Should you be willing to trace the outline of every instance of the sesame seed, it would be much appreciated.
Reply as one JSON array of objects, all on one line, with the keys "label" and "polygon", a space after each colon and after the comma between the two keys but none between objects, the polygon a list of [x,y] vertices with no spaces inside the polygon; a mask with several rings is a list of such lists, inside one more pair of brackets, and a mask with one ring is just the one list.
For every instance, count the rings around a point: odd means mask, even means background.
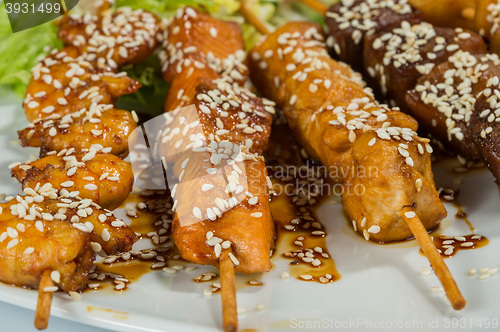
[{"label": "sesame seed", "polygon": [[228,255],[231,260],[235,266],[238,266],[240,263],[238,259],[232,254],[234,253],[229,253]]},{"label": "sesame seed", "polygon": [[93,251],[98,253],[101,252],[102,248],[102,247],[99,243],[95,242],[91,242],[91,247]]},{"label": "sesame seed", "polygon": [[7,250],[12,248],[16,246],[19,242],[20,241],[16,238],[17,239],[14,239],[8,242],[7,246],[6,247]]},{"label": "sesame seed", "polygon": [[83,187],[88,190],[93,191],[97,190],[99,188],[94,184],[88,184]]},{"label": "sesame seed", "polygon": [[166,267],[162,269],[164,270],[163,271],[170,274],[174,274],[177,273],[178,270],[174,269],[175,268]]},{"label": "sesame seed", "polygon": [[253,197],[249,199],[248,198],[248,203],[251,205],[253,205],[257,204],[258,201],[258,197],[254,196],[256,197]]},{"label": "sesame seed", "polygon": [[106,242],[108,242],[110,240],[111,236],[108,230],[107,229],[103,229],[102,233],[101,234],[101,238]]},{"label": "sesame seed", "polygon": [[490,278],[491,276],[491,275],[487,273],[485,274],[481,274],[478,279],[481,280],[485,280]]},{"label": "sesame seed", "polygon": [[57,271],[52,271],[50,277],[51,275],[51,279],[56,283],[59,283],[60,281],[61,276],[59,272]]},{"label": "sesame seed", "polygon": [[444,288],[443,287],[435,286],[433,287],[431,287],[431,291],[434,292],[444,292]]},{"label": "sesame seed", "polygon": [[469,276],[473,276],[477,274],[478,270],[475,268],[471,268],[470,270],[469,268],[468,274]]},{"label": "sesame seed", "polygon": [[416,216],[415,212],[411,211],[407,211],[406,213],[405,211],[405,217],[410,218],[415,218]]},{"label": "sesame seed", "polygon": [[210,35],[214,38],[218,37],[217,36],[217,30],[213,27],[211,27],[209,31]]},{"label": "sesame seed", "polygon": [[56,292],[59,288],[56,286],[52,286],[50,287],[46,287],[42,290],[45,292]]},{"label": "sesame seed", "polygon": [[71,298],[76,301],[80,301],[82,298],[81,294],[77,292],[73,291],[69,291],[68,293]]},{"label": "sesame seed", "polygon": [[379,233],[381,229],[380,226],[376,225],[371,226],[368,230],[368,232],[374,234]]},{"label": "sesame seed", "polygon": [[196,218],[200,220],[203,220],[202,213],[201,215],[201,211],[198,207],[194,207],[193,209],[193,213]]},{"label": "sesame seed", "polygon": [[318,86],[312,83],[309,86],[309,91],[312,93],[314,93],[318,91]]},{"label": "sesame seed", "polygon": [[44,230],[44,226],[42,222],[41,221],[37,221],[36,223],[35,221],[35,226],[37,229],[38,230],[41,232],[45,231]]},{"label": "sesame seed", "polygon": [[421,270],[421,275],[426,276],[432,275],[431,274],[431,270],[425,267],[422,267]]}]

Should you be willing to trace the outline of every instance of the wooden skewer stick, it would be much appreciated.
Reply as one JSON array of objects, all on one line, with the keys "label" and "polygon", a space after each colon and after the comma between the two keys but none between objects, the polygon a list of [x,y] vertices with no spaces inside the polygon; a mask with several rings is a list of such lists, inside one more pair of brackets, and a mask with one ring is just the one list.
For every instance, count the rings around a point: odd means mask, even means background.
[{"label": "wooden skewer stick", "polygon": [[301,2],[314,10],[319,13],[323,15],[327,12],[328,6],[321,2],[317,0],[298,0]]},{"label": "wooden skewer stick", "polygon": [[234,264],[230,257],[232,251],[230,248],[222,251],[219,261],[221,288],[222,311],[223,315],[223,324],[224,332],[236,332],[238,328],[237,303],[236,294]]},{"label": "wooden skewer stick", "polygon": [[403,210],[404,217],[411,231],[417,240],[424,254],[429,261],[435,273],[443,287],[448,298],[452,306],[455,310],[460,310],[465,307],[466,302],[461,293],[443,258],[439,253],[433,241],[412,207],[405,207]]},{"label": "wooden skewer stick", "polygon": [[43,290],[47,287],[55,286],[51,278],[51,270],[45,270],[42,275],[38,291],[38,298],[36,310],[34,323],[35,327],[39,330],[43,330],[47,328],[50,316],[51,304],[52,304],[53,292],[46,292]]},{"label": "wooden skewer stick", "polygon": [[249,7],[248,1],[246,0],[242,0],[240,4],[240,12],[244,18],[262,34],[266,35],[270,33],[270,31],[268,27],[253,13]]}]

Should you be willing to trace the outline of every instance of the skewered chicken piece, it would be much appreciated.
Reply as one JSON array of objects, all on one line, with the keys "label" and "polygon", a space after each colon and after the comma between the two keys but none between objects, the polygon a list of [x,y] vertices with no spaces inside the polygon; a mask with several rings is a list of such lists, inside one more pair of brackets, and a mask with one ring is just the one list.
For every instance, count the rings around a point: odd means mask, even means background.
[{"label": "skewered chicken piece", "polygon": [[12,169],[12,175],[26,188],[33,188],[38,184],[42,185],[49,183],[56,189],[75,193],[80,197],[91,200],[104,208],[112,210],[121,205],[125,200],[132,189],[133,183],[133,173],[130,164],[113,155],[98,152],[93,147],[87,152],[53,155],[47,156],[30,163],[18,165]]},{"label": "skewered chicken piece", "polygon": [[[361,231],[367,241],[375,233],[375,239],[381,241],[402,238],[408,234],[414,235],[441,283],[453,308],[460,311],[465,305],[465,301],[453,278],[426,229],[446,216],[446,212],[435,189],[430,163],[431,148],[427,140],[417,136],[412,119],[400,113],[392,119],[383,108],[372,101],[371,93],[366,92],[364,97],[357,97],[363,85],[359,84],[359,77],[353,74],[347,75],[337,69],[340,65],[328,57],[319,25],[305,23],[289,23],[272,32],[266,31],[267,37],[252,49],[250,63],[251,75],[263,92],[275,99],[282,107],[291,127],[299,132],[305,148],[329,167],[329,174],[338,169],[348,168],[343,184],[342,203],[347,215],[353,219],[353,229]],[[350,154],[352,158],[343,165],[331,163],[332,158],[325,157],[337,155],[335,149],[326,150],[324,154],[317,153],[318,141],[328,146],[327,136],[344,135],[339,141],[350,142]],[[280,87],[281,77],[286,77],[280,92],[273,96],[271,86]],[[241,12],[245,17],[254,16],[243,2]],[[334,72],[337,79],[332,82],[329,72]],[[339,131],[335,134],[329,129],[331,125]],[[380,109],[369,112],[371,106]],[[351,85],[358,80],[358,88]],[[376,121],[367,121],[372,116]],[[356,191],[357,186],[361,186],[361,191]],[[354,185],[354,192],[348,190]],[[349,151],[349,143],[344,147]],[[369,170],[374,166],[375,172]]]},{"label": "skewered chicken piece", "polygon": [[474,11],[473,22],[475,30],[483,36],[489,41],[489,50],[500,55],[500,31],[499,27],[500,19],[500,3],[495,0],[476,0],[477,4]]},{"label": "skewered chicken piece", "polygon": [[[211,81],[223,76],[230,76],[234,82],[242,85],[248,77],[248,71],[242,60],[244,59],[244,43],[239,26],[235,23],[218,20],[208,15],[203,15],[190,7],[183,11],[179,11],[166,32],[165,41],[165,53],[160,54],[163,65],[163,76],[166,81],[171,83],[170,90],[177,92],[168,94],[165,104],[165,110],[170,111],[190,104],[196,93],[195,88],[203,81]],[[196,33],[187,32],[194,29]]]},{"label": "skewered chicken piece", "polygon": [[92,104],[89,111],[85,109],[63,116],[54,116],[38,121],[30,126],[18,132],[22,146],[40,147],[40,156],[42,157],[53,151],[58,152],[71,149],[75,152],[80,152],[97,144],[108,148],[107,152],[118,156],[124,159],[128,154],[128,138],[131,132],[137,127],[137,123],[131,113],[127,111],[115,109],[112,105],[97,104]]},{"label": "skewered chicken piece", "polygon": [[[137,91],[141,84],[121,74],[114,74],[120,65],[138,62],[149,56],[157,45],[156,36],[160,26],[158,19],[151,13],[121,9],[116,14],[104,13],[99,17],[62,18],[60,36],[69,46],[60,51],[55,50],[34,68],[24,103],[27,119],[32,122],[40,120],[18,134],[24,145],[40,146],[43,158],[28,164],[19,165],[12,170],[12,175],[22,182],[25,193],[33,196],[19,197],[15,201],[0,205],[0,232],[4,226],[5,230],[0,236],[0,280],[20,286],[40,287],[34,326],[44,330],[48,323],[53,292],[60,287],[67,292],[80,291],[85,288],[94,257],[93,251],[111,254],[130,250],[138,239],[137,235],[109,211],[100,207],[95,202],[109,208],[116,208],[125,200],[132,188],[133,176],[130,164],[109,153],[114,153],[125,157],[128,153],[127,142],[129,134],[136,126],[136,116],[114,109],[114,102],[118,96]],[[8,237],[12,238],[3,251],[2,244]],[[4,209],[12,210],[9,216]]]},{"label": "skewered chicken piece", "polygon": [[65,15],[58,23],[60,29],[58,36],[66,45],[71,45],[78,48],[80,53],[84,54],[84,58],[88,61],[96,62],[98,70],[110,71],[114,72],[123,65],[139,63],[145,60],[159,44],[159,37],[161,22],[154,14],[141,9],[133,10],[127,7],[123,7],[116,10],[116,12],[106,11],[99,16],[85,15]]},{"label": "skewered chicken piece", "polygon": [[[265,163],[255,156],[261,153],[269,138],[271,121],[272,103],[260,100],[255,95],[237,84],[244,81],[247,70],[240,60],[244,57],[241,30],[233,23],[220,21],[189,7],[178,12],[168,31],[164,72],[165,79],[173,80],[167,101],[176,106],[195,103],[196,110],[193,114],[193,119],[187,118],[184,125],[180,127],[178,137],[190,137],[189,131],[183,132],[182,127],[187,128],[187,124],[197,121],[201,124],[191,129],[196,131],[201,125],[203,136],[210,139],[206,145],[224,147],[223,142],[229,146],[241,148],[245,167],[246,179],[250,180],[244,202],[237,204],[237,200],[223,199],[228,197],[226,186],[235,195],[242,194],[237,192],[238,182],[218,183],[224,178],[218,173],[207,176],[207,171],[227,161],[214,159],[219,151],[193,152],[187,140],[179,149],[187,151],[189,160],[184,167],[184,179],[175,190],[176,214],[173,223],[173,236],[182,257],[196,263],[218,265],[221,243],[227,242],[224,247],[230,244],[237,262],[236,271],[247,273],[266,272],[270,267],[269,255],[272,245],[274,232],[269,209]],[[187,158],[165,150],[165,155],[174,155],[179,158],[177,164],[183,163]],[[181,84],[188,76],[189,88],[182,89]],[[205,197],[198,194],[194,200],[192,194],[202,192],[209,187]],[[235,227],[235,222],[240,221],[244,223],[240,228]],[[172,110],[173,106],[166,104],[166,110]],[[184,223],[186,217],[194,222]],[[180,139],[174,136],[170,140]],[[176,102],[176,97],[183,102]]]},{"label": "skewered chicken piece", "polygon": [[500,31],[499,27],[500,19],[500,3],[496,0],[409,0],[410,4],[421,11],[424,20],[430,23],[438,26],[457,27],[474,30],[482,36],[488,41],[489,51],[500,54]]},{"label": "skewered chicken piece", "polygon": [[[465,305],[465,301],[442,257],[426,231],[426,227],[432,226],[447,215],[436,191],[430,166],[430,155],[432,151],[427,139],[420,138],[413,129],[411,118],[405,121],[405,115],[396,116],[393,123],[382,107],[369,113],[369,108],[374,106],[370,92],[361,98],[357,96],[363,85],[356,88],[351,85],[360,79],[355,74],[345,75],[337,69],[338,63],[328,57],[319,25],[304,23],[289,23],[268,34],[251,52],[250,67],[252,76],[258,83],[262,91],[270,95],[268,88],[282,77],[286,77],[281,94],[271,95],[283,109],[292,128],[301,133],[305,148],[314,154],[318,141],[328,144],[326,137],[331,135],[330,125],[339,128],[338,134],[348,136],[341,141],[350,142],[352,159],[345,164],[331,164],[326,155],[335,156],[335,149],[315,155],[332,170],[348,168],[343,184],[342,203],[347,215],[353,219],[353,229],[361,231],[367,241],[374,234],[377,241],[392,240],[413,234],[431,264],[447,295],[453,308],[460,311]],[[245,17],[252,16],[244,4],[242,12]],[[334,71],[336,80],[332,82],[328,73]],[[371,117],[375,119],[373,126],[367,119]],[[375,166],[375,173],[365,171]],[[318,72],[324,72],[323,76],[316,76]],[[356,191],[357,186],[361,187],[362,191]],[[346,103],[344,107],[335,103]],[[340,92],[329,93],[330,89]],[[354,184],[354,193],[350,190]],[[264,57],[265,52],[271,56]]]},{"label": "skewered chicken piece", "polygon": [[[40,281],[42,273],[46,270],[57,271],[59,278],[58,286],[65,292],[84,290],[87,286],[88,274],[93,264],[94,256],[88,234],[74,227],[67,221],[56,219],[50,221],[39,218],[39,220],[34,216],[28,220],[18,215],[20,210],[18,206],[33,196],[20,196],[19,200],[13,200],[8,203],[0,204],[3,211],[0,216],[0,280],[4,283],[36,289]],[[29,206],[35,206],[32,212],[47,213],[46,218],[53,218],[58,209],[57,205],[60,201],[47,199],[41,203],[31,204],[25,203]]]},{"label": "skewered chicken piece", "polygon": [[[250,55],[250,71],[254,82],[264,94],[277,102],[283,109],[291,127],[311,157],[318,159],[333,170],[340,168],[343,172],[329,172],[340,175],[335,181],[344,183],[346,189],[356,184],[362,184],[365,191],[360,195],[344,193],[342,199],[347,215],[355,224],[355,229],[372,240],[383,242],[405,239],[412,235],[406,224],[401,210],[406,206],[413,206],[426,227],[431,230],[447,214],[435,189],[430,165],[428,140],[418,137],[415,132],[418,124],[407,115],[376,104],[360,83],[360,78],[351,72],[349,68],[330,59],[324,47],[322,35],[318,26],[310,23],[289,23],[279,28],[253,49]],[[367,167],[371,165],[378,171],[369,175]],[[379,152],[370,157],[367,152],[376,148]],[[271,57],[265,57],[265,52],[272,53]],[[367,174],[358,172],[362,168]],[[292,50],[285,53],[287,46]],[[276,81],[284,82],[274,86]]]},{"label": "skewered chicken piece", "polygon": [[[179,151],[188,151],[183,154],[175,154],[178,159],[174,167],[175,174],[184,173],[175,190],[176,212],[172,226],[174,239],[182,257],[198,264],[210,264],[218,266],[220,248],[217,243],[229,242],[223,246],[230,245],[237,260],[236,271],[246,273],[261,273],[269,270],[270,266],[269,253],[273,245],[274,230],[270,215],[265,163],[255,155],[261,152],[269,136],[271,118],[261,100],[244,89],[240,90],[221,79],[211,82],[201,83],[197,89],[197,94],[194,100],[196,110],[193,114],[193,119],[187,118],[184,125],[175,128],[183,128],[196,121],[201,122],[203,137],[217,137],[221,140],[207,141],[207,151],[197,152],[187,146],[193,143],[189,139],[179,147]],[[235,126],[242,122],[238,116],[242,106],[231,106],[224,111],[222,104],[228,100],[243,102],[244,96],[249,99],[244,103],[252,108],[245,113],[249,124],[263,131],[250,133]],[[210,102],[202,100],[201,96],[213,95],[216,90],[221,101],[208,115],[201,111],[209,109]],[[179,142],[184,136],[182,130],[169,139],[173,142]],[[244,227],[234,227],[235,222],[240,220],[244,222]],[[228,112],[228,117],[220,117],[219,112]],[[165,156],[173,151],[163,151]],[[193,192],[200,196],[193,199]],[[223,124],[223,130],[215,123]],[[186,137],[194,135],[188,131]],[[226,180],[223,172],[229,175]],[[178,117],[185,116],[183,111]],[[200,130],[195,127],[192,132]]]},{"label": "skewered chicken piece", "polygon": [[103,250],[110,255],[125,250],[130,250],[137,236],[127,228],[118,225],[118,220],[109,212],[98,207],[89,200],[80,200],[68,197],[57,197],[56,192],[49,184],[35,189],[25,188],[26,196],[18,196],[6,203],[0,203],[0,280],[5,283],[32,288],[37,288],[43,272],[47,270],[53,271],[52,278],[57,285],[56,289],[47,291],[53,292],[59,288],[66,292],[77,292],[87,288],[88,273],[94,261],[94,253]]},{"label": "skewered chicken piece", "polygon": [[12,172],[24,186],[32,186],[38,183],[52,183],[57,189],[74,190],[83,197],[91,199],[107,208],[116,208],[125,200],[131,190],[133,181],[132,170],[129,164],[112,155],[100,154],[96,156],[97,150],[125,157],[128,153],[128,136],[137,125],[131,113],[114,109],[110,102],[114,102],[117,96],[134,92],[140,87],[139,83],[121,74],[101,73],[102,69],[99,65],[103,63],[100,52],[107,50],[107,65],[114,69],[118,69],[114,64],[132,63],[150,55],[157,44],[156,37],[160,24],[156,16],[147,12],[122,9],[113,14],[108,13],[98,17],[64,17],[60,23],[60,36],[67,44],[73,44],[60,51],[54,51],[34,68],[32,81],[29,86],[24,106],[29,120],[42,119],[18,134],[24,146],[41,146],[41,157],[57,152],[57,156],[46,157],[29,165],[22,165],[24,172],[19,167]]},{"label": "skewered chicken piece", "polygon": [[50,117],[55,114],[62,116],[79,111],[84,108],[88,108],[94,103],[100,103],[107,104],[114,103],[117,97],[136,92],[140,86],[139,82],[122,75],[110,73],[99,73],[91,63],[85,60],[85,56],[81,55],[76,47],[67,47],[59,51],[55,50],[32,69],[33,77],[27,88],[26,97],[23,104],[27,118],[31,122]]},{"label": "skewered chicken piece", "polygon": [[[243,63],[244,55],[241,29],[233,23],[216,20],[191,8],[179,10],[165,37],[166,51],[162,56],[164,77],[171,85],[165,106],[168,115],[173,114],[173,118],[162,141],[162,154],[166,163],[174,164],[173,171],[178,182],[171,190],[174,201],[175,212],[172,228],[174,239],[182,257],[198,264],[211,264],[221,268],[223,323],[224,331],[237,331],[236,293],[233,272],[258,273],[270,270],[270,255],[274,240],[274,227],[270,213],[268,179],[264,161],[260,155],[269,138],[273,110],[273,102],[258,98],[242,86],[247,77],[247,68]],[[195,104],[186,108],[188,115],[177,107]]]}]

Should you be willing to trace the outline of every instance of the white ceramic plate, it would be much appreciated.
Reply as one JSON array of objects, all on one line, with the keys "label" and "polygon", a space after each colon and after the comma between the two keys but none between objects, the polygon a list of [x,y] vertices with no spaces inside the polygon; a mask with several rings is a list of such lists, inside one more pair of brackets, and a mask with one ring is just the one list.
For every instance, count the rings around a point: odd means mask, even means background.
[{"label": "white ceramic plate", "polygon": [[[500,204],[499,191],[490,173],[485,170],[468,173],[460,177],[438,165],[435,170],[437,185],[454,187],[461,180],[459,200],[478,234],[486,235],[491,242],[484,248],[462,251],[446,261],[467,301],[466,309],[456,312],[446,303],[444,293],[431,292],[431,287],[440,285],[435,275],[421,276],[420,268],[429,266],[427,260],[419,253],[415,241],[389,245],[379,245],[364,241],[347,226],[340,205],[329,205],[328,200],[315,212],[328,230],[327,243],[342,279],[327,285],[303,282],[294,279],[280,280],[280,273],[288,270],[288,261],[278,258],[273,259],[275,266],[271,272],[257,277],[264,283],[264,287],[247,287],[238,292],[238,306],[247,310],[240,318],[240,329],[254,329],[258,331],[284,331],[301,329],[315,331],[331,328],[343,330],[395,330],[436,331],[454,327],[472,331],[498,328],[500,316],[500,279],[496,275],[486,280],[467,276],[470,268],[500,268]],[[52,309],[53,315],[82,323],[118,331],[219,331],[221,326],[220,296],[204,297],[201,293],[208,284],[196,284],[191,281],[195,275],[213,269],[208,267],[200,267],[193,271],[168,275],[161,271],[146,274],[138,281],[130,285],[126,292],[120,293],[108,289],[83,293],[83,301],[73,301],[63,294],[56,294]],[[8,165],[13,162],[26,160],[30,154],[38,154],[37,149],[23,149],[16,143],[16,131],[27,124],[19,100],[12,93],[1,91],[0,99],[0,193],[15,194],[20,193],[20,185],[10,178]],[[0,284],[0,301],[34,310],[37,292]],[[463,235],[471,233],[463,220],[455,219],[456,208],[447,203],[449,217],[441,224],[441,232],[450,235]],[[264,303],[265,310],[254,309]]]}]

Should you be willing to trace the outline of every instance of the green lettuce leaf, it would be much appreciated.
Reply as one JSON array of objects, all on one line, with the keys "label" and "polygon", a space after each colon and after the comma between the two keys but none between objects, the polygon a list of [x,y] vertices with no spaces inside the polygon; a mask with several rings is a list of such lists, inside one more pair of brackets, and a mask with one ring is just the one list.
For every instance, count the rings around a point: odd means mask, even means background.
[{"label": "green lettuce leaf", "polygon": [[19,96],[23,98],[28,83],[31,77],[31,69],[37,62],[39,56],[45,54],[48,49],[57,48],[62,47],[62,43],[57,37],[57,28],[52,21],[22,32],[12,33],[3,2],[0,6],[0,85],[12,90]]}]

